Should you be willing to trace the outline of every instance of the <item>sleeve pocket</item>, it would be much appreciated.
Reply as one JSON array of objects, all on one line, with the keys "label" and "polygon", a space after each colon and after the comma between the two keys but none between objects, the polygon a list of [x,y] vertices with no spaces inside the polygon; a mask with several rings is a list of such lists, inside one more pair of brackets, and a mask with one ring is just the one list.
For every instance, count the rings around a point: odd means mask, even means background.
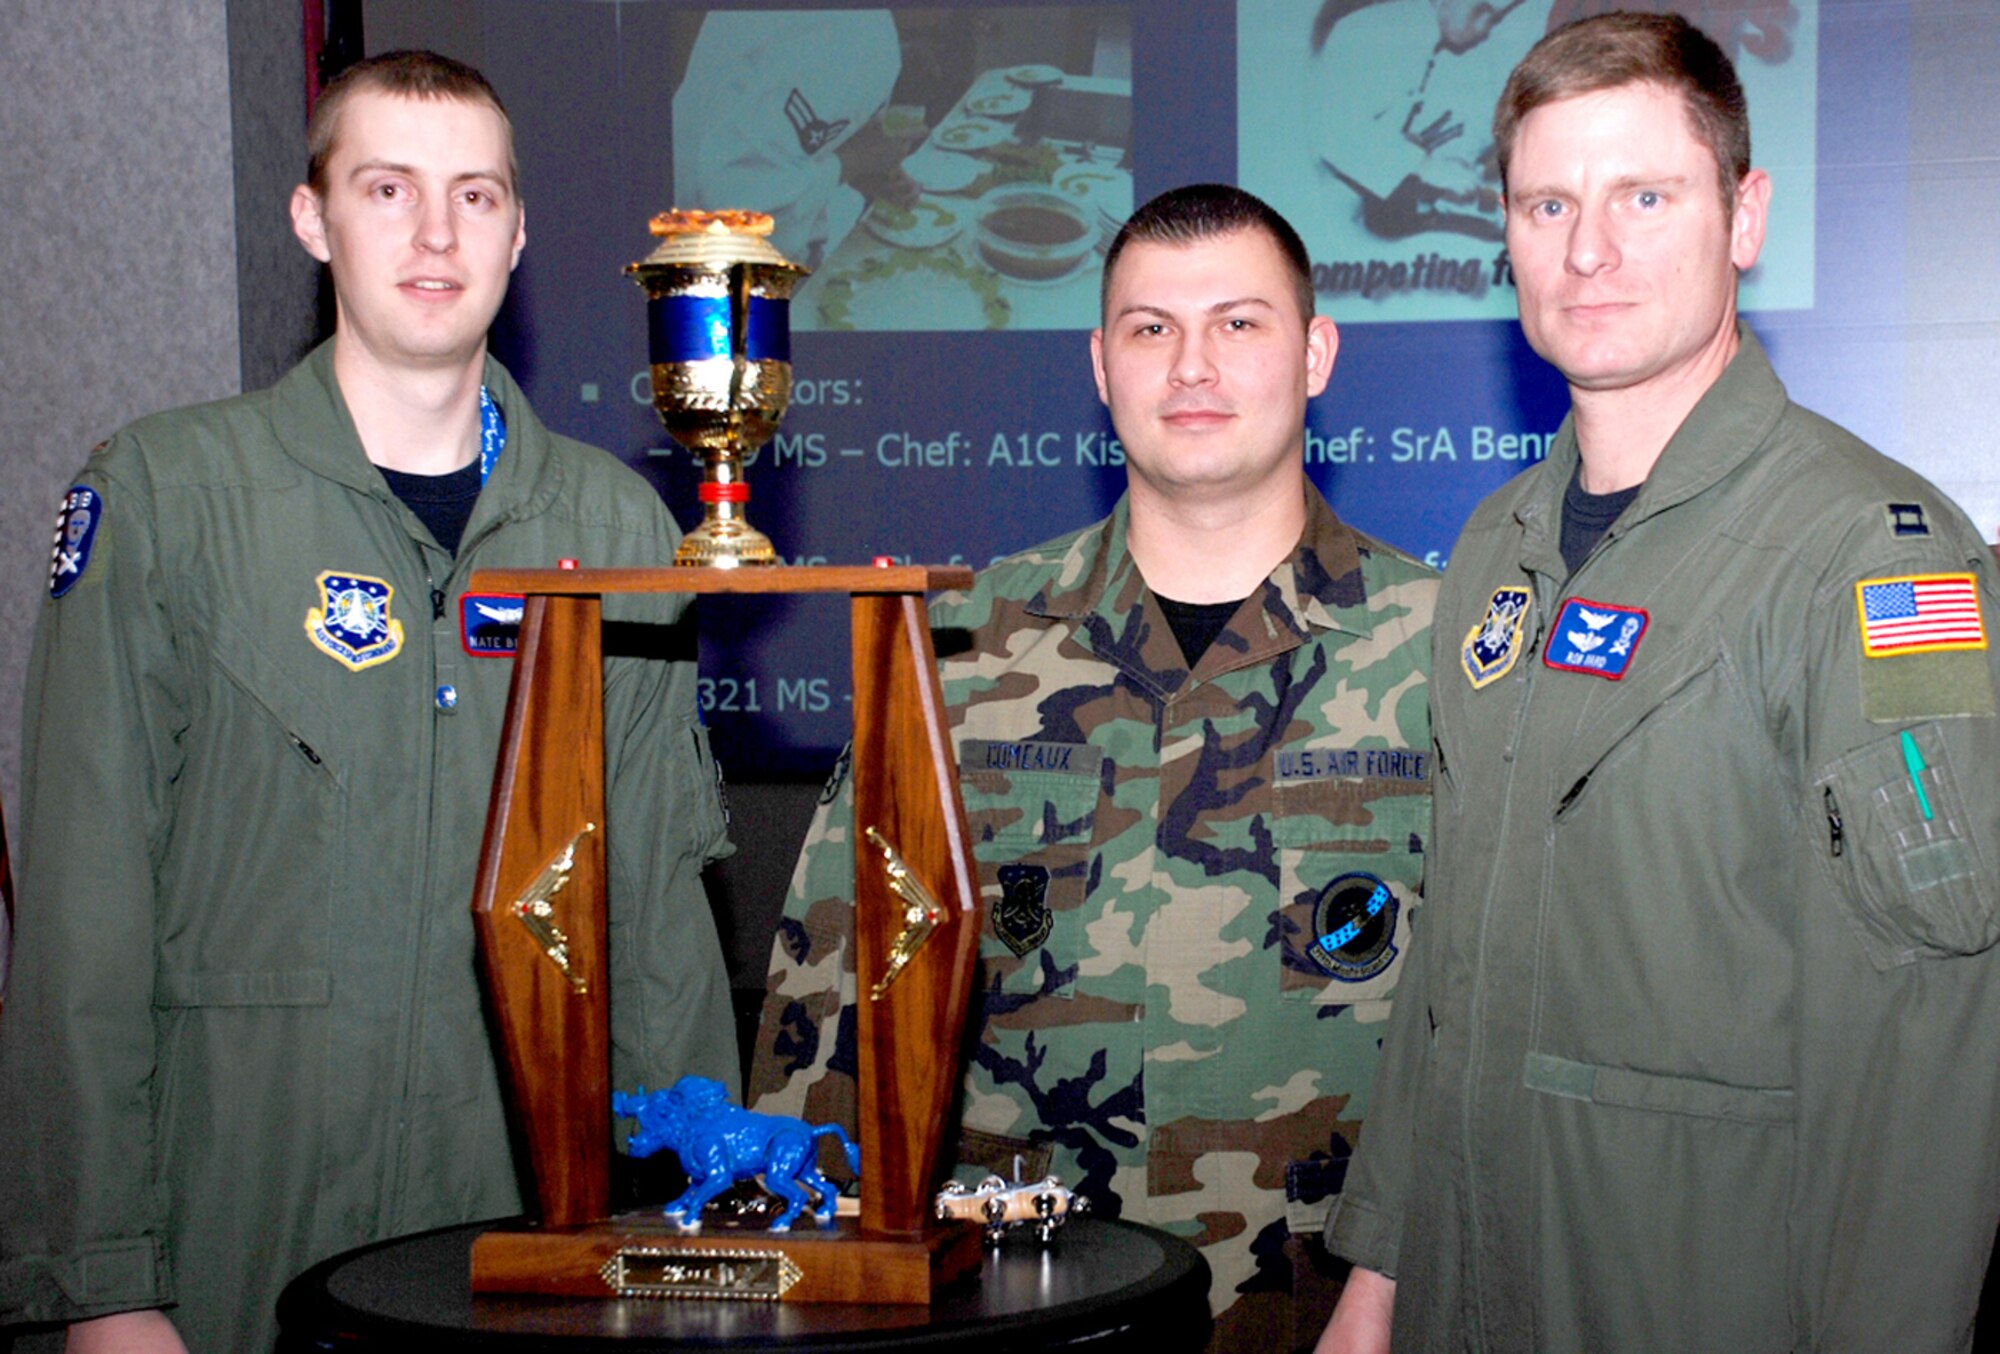
[{"label": "sleeve pocket", "polygon": [[1842,825],[1842,853],[1831,861],[1867,955],[1879,971],[1924,958],[1974,954],[2000,941],[2000,907],[1996,907],[1993,872],[1970,828],[1965,799],[1947,741],[1936,722],[1908,730],[1919,757],[1907,757],[1902,733],[1868,743],[1832,764],[1816,782]]}]

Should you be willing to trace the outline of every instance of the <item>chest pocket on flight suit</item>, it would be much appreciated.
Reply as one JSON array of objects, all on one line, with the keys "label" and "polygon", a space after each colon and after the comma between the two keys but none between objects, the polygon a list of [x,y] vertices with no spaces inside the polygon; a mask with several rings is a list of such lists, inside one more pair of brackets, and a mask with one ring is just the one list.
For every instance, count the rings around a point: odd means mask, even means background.
[{"label": "chest pocket on flight suit", "polygon": [[1364,775],[1278,780],[1272,833],[1279,873],[1278,956],[1280,991],[1286,998],[1336,1006],[1387,1000],[1394,989],[1406,945],[1410,909],[1420,901],[1430,800],[1421,781]]},{"label": "chest pocket on flight suit", "polygon": [[1100,779],[1101,750],[1084,744],[966,740],[960,751],[960,777],[986,911],[982,953],[987,984],[998,978],[1000,992],[1069,997],[1073,988],[1061,975],[1075,966],[1083,940],[1081,932]]}]

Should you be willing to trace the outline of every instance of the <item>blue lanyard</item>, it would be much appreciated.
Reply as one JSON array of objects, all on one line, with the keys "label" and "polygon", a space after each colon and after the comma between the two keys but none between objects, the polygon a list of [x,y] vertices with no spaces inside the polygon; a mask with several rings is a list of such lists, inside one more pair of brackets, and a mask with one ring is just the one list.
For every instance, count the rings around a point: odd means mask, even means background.
[{"label": "blue lanyard", "polygon": [[483,383],[479,393],[481,418],[480,465],[480,483],[485,484],[505,444],[507,432],[504,417]]}]

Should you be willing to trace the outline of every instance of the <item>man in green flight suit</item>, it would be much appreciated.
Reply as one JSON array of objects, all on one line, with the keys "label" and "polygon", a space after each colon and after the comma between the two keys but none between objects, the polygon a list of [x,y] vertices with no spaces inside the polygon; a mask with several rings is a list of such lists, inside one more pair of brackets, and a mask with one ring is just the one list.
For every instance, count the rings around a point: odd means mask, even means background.
[{"label": "man in green flight suit", "polygon": [[[1427,568],[1340,523],[1303,471],[1304,409],[1331,374],[1338,335],[1314,310],[1304,248],[1287,222],[1240,189],[1205,184],[1171,191],[1139,209],[1116,237],[1105,262],[1102,328],[1091,337],[1097,385],[1125,451],[1126,493],[1107,520],[996,563],[931,611],[986,913],[969,1067],[944,1151],[960,1178],[1056,1173],[1103,1212],[1171,1229],[1201,1246],[1213,1273],[1214,1348],[1290,1350],[1318,1333],[1338,1285],[1316,1236],[1345,1170],[1422,882],[1428,814],[1427,629],[1437,580]],[[761,1106],[854,1125],[852,795],[837,776],[811,830],[777,939],[749,1090]]]},{"label": "man in green flight suit", "polygon": [[1415,1351],[1966,1350],[2000,1203],[2000,729],[1990,622],[2000,581],[1979,533],[1935,487],[1789,400],[1757,340],[1736,316],[1736,282],[1761,251],[1772,183],[1751,165],[1747,108],[1727,56],[1682,18],[1625,13],[1587,20],[1549,35],[1511,75],[1494,122],[1522,325],[1530,344],[1567,378],[1573,407],[1546,460],[1482,503],[1455,547],[1438,605],[1433,715],[1437,752],[1432,894],[1389,1034],[1371,1116],[1328,1241],[1357,1265],[1322,1350]]},{"label": "man in green flight suit", "polygon": [[[397,53],[363,62],[327,87],[312,117],[310,177],[291,200],[296,235],[330,269],[338,304],[335,337],[269,391],[139,420],[97,451],[64,499],[28,684],[15,969],[0,1039],[0,1320],[60,1324],[70,1350],[268,1350],[279,1288],[309,1263],[370,1240],[517,1211],[520,1201],[475,969],[470,902],[522,602],[467,591],[477,567],[655,565],[669,560],[679,534],[651,488],[611,456],[549,433],[485,343],[525,237],[510,123],[479,73],[429,53]],[[722,959],[698,870],[727,846],[677,606],[646,604],[616,611],[605,676],[614,1081],[662,1085],[689,1071],[732,1082],[737,1068]]]}]

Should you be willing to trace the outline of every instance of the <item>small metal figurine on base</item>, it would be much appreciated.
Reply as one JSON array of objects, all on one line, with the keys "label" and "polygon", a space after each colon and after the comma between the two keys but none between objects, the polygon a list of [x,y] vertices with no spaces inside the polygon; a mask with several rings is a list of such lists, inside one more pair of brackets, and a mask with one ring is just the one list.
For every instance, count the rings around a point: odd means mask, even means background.
[{"label": "small metal figurine on base", "polygon": [[808,1206],[821,1226],[834,1220],[839,1189],[815,1168],[818,1138],[834,1136],[844,1149],[851,1171],[860,1172],[860,1150],[837,1123],[813,1126],[800,1119],[748,1111],[730,1103],[723,1084],[697,1075],[684,1075],[670,1088],[649,1093],[642,1085],[634,1094],[612,1093],[613,1114],[638,1121],[627,1146],[631,1156],[642,1159],[664,1149],[674,1151],[690,1181],[688,1189],[661,1210],[688,1232],[700,1230],[702,1209],[737,1182],[761,1177],[762,1186],[785,1202],[785,1209],[768,1224],[767,1231],[784,1233]]},{"label": "small metal figurine on base", "polygon": [[786,259],[768,240],[773,218],[760,212],[676,210],[655,215],[648,227],[662,241],[647,258],[625,269],[648,294],[651,378],[654,406],[670,436],[702,457],[704,521],[681,541],[674,564],[725,568],[774,565],[779,559],[769,539],[747,523],[744,466],[776,431],[790,398],[789,299],[807,271]]},{"label": "small metal figurine on base", "polygon": [[1019,1181],[1020,1157],[1015,1158],[1016,1182],[1010,1183],[998,1175],[988,1175],[971,1188],[956,1180],[948,1181],[934,1200],[938,1219],[983,1222],[986,1245],[998,1245],[1009,1232],[1032,1229],[1041,1245],[1047,1246],[1071,1215],[1088,1211],[1088,1197],[1073,1194],[1054,1174],[1030,1183]]}]

